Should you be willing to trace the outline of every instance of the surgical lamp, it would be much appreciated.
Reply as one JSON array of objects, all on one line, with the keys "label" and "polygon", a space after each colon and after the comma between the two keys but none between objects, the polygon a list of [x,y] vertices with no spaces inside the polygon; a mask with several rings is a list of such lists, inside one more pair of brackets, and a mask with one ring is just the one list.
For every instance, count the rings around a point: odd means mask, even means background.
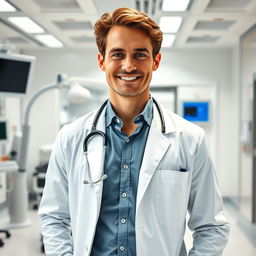
[{"label": "surgical lamp", "polygon": [[27,179],[26,170],[28,149],[30,129],[29,122],[29,118],[32,107],[34,103],[41,95],[50,90],[57,89],[69,89],[68,96],[69,101],[73,103],[81,103],[91,98],[92,96],[90,92],[86,87],[86,84],[99,84],[99,81],[91,80],[80,78],[73,77],[67,78],[62,75],[58,75],[56,84],[46,86],[41,89],[32,96],[27,105],[25,111],[24,120],[22,128],[22,136],[21,140],[20,151],[18,155],[18,161],[19,171],[13,174],[13,190],[9,194],[9,204],[8,206],[9,210],[10,222],[8,223],[8,227],[22,227],[26,226],[30,224],[30,222],[27,218],[28,199],[27,194]]}]

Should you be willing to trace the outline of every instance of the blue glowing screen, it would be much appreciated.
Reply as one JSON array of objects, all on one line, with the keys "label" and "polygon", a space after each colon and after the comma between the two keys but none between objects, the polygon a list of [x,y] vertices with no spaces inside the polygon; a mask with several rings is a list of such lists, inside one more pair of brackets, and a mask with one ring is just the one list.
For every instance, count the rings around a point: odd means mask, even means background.
[{"label": "blue glowing screen", "polygon": [[194,122],[208,122],[209,120],[209,102],[184,102],[183,105],[183,116],[186,120]]}]

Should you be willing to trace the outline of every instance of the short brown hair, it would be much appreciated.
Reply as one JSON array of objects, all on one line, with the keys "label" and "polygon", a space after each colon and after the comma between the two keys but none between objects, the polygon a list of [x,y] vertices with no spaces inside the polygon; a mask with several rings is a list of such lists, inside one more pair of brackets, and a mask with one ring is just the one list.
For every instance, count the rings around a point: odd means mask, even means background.
[{"label": "short brown hair", "polygon": [[96,41],[99,51],[103,57],[105,57],[106,43],[107,34],[111,28],[115,25],[126,26],[136,28],[144,31],[146,35],[150,38],[152,45],[153,49],[152,53],[154,57],[159,53],[161,46],[163,35],[161,31],[159,26],[146,14],[142,12],[129,8],[119,8],[110,13],[104,13],[99,20],[97,20],[94,26],[95,35],[96,37]]}]

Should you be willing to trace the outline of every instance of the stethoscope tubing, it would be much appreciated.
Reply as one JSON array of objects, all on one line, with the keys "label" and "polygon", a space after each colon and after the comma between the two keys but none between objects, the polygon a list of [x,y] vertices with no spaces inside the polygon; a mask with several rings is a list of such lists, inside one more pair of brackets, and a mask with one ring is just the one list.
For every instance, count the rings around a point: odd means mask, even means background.
[{"label": "stethoscope tubing", "polygon": [[[86,136],[83,142],[83,151],[85,155],[87,168],[88,170],[88,180],[84,180],[82,184],[87,184],[94,185],[104,180],[108,177],[104,172],[104,167],[106,152],[107,143],[107,139],[106,135],[103,131],[97,130],[97,126],[98,120],[100,116],[108,101],[107,99],[101,106],[95,115],[95,117],[93,121],[91,132]],[[92,180],[90,168],[88,158],[88,146],[89,142],[94,136],[98,136],[102,137],[103,149],[103,153],[102,170],[102,175],[98,180],[94,181]],[[154,103],[157,108],[160,117],[161,125],[161,129],[162,133],[165,133],[166,129],[165,124],[165,122],[162,111],[157,101],[152,97]]]}]

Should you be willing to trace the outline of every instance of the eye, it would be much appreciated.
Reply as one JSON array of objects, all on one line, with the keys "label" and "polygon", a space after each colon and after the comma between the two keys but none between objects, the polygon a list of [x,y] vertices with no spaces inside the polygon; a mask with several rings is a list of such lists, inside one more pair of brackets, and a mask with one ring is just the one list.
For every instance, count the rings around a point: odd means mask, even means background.
[{"label": "eye", "polygon": [[121,58],[125,55],[122,53],[114,53],[110,56],[113,58]]},{"label": "eye", "polygon": [[139,52],[134,55],[138,58],[143,58],[148,56],[144,53]]}]

